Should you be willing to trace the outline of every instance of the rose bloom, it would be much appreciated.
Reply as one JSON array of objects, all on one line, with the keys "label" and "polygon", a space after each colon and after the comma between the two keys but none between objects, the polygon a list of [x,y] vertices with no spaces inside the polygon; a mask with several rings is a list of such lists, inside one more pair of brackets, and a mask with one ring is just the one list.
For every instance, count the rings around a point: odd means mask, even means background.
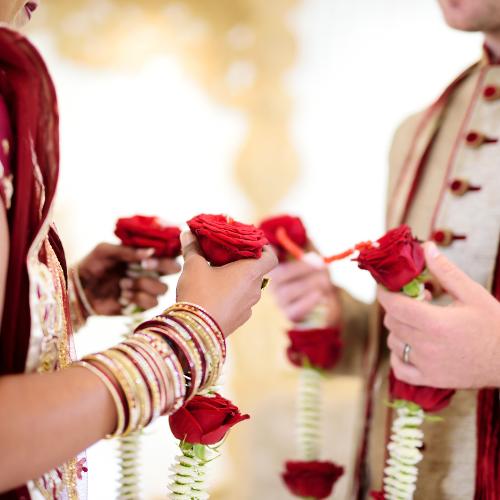
[{"label": "rose bloom", "polygon": [[359,256],[355,259],[358,263],[359,268],[369,271],[377,282],[383,285],[391,291],[395,292],[399,291],[406,285],[419,276],[423,271],[425,267],[425,261],[423,249],[419,242],[413,236],[409,227],[405,225],[403,225],[395,229],[391,230],[378,240],[378,246],[360,251]]},{"label": "rose bloom", "polygon": [[280,262],[284,262],[289,258],[289,254],[285,248],[281,245],[276,236],[276,232],[280,227],[284,229],[291,240],[297,245],[302,248],[306,247],[308,240],[306,229],[300,218],[288,215],[282,215],[269,218],[261,222],[260,227],[264,232],[268,240],[275,248],[278,254],[278,258]]},{"label": "rose bloom", "polygon": [[375,500],[386,500],[385,497],[385,493],[382,491],[371,491],[370,494],[371,498]]},{"label": "rose bloom", "polygon": [[297,330],[291,330],[287,332],[291,343],[287,349],[287,356],[291,363],[298,367],[302,367],[306,361],[315,368],[326,370],[332,369],[337,363],[341,355],[342,349],[342,341],[340,337],[340,330],[336,328],[315,328],[317,329]]},{"label": "rose bloom", "polygon": [[223,215],[212,215],[202,214],[193,218],[187,223],[193,233],[197,238],[201,249],[206,259],[214,266],[221,266],[237,260],[248,258],[261,258],[263,247],[268,243],[267,239],[262,231],[254,226],[241,223],[233,220]]},{"label": "rose bloom", "polygon": [[286,470],[282,475],[283,480],[292,494],[302,497],[311,497],[315,499],[324,499],[331,495],[335,483],[344,474],[344,468],[330,462],[311,461],[307,462],[293,461],[288,461],[286,464]]},{"label": "rose bloom", "polygon": [[180,440],[192,444],[212,445],[220,442],[225,436],[231,428],[240,422],[250,418],[250,416],[241,414],[238,408],[228,400],[217,394],[212,397],[197,395],[175,413],[169,417],[170,428],[174,436]]},{"label": "rose bloom", "polygon": [[448,406],[456,390],[444,389],[440,389],[424,386],[415,386],[398,380],[395,376],[392,369],[389,376],[389,388],[392,399],[397,400],[404,400],[413,402],[419,405],[426,412],[437,412]]},{"label": "rose bloom", "polygon": [[115,234],[121,241],[123,245],[138,248],[154,248],[156,257],[174,258],[180,255],[181,250],[180,235],[181,231],[178,227],[165,225],[158,217],[136,215],[131,217],[118,219],[115,230]]}]

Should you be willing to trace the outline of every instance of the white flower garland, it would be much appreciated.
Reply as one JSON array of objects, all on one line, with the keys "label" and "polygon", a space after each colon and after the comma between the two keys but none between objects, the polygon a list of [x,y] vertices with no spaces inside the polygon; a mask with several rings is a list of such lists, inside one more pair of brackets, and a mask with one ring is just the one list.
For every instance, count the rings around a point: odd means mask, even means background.
[{"label": "white flower garland", "polygon": [[[118,498],[125,500],[138,500],[140,497],[140,463],[141,443],[143,431],[139,430],[128,435],[118,438],[118,454],[119,476]],[[124,338],[128,338],[145,319],[144,312],[134,304],[130,304],[123,308],[122,313],[128,318],[127,323],[127,329]],[[145,276],[153,276],[158,277],[157,273],[143,269],[140,264],[130,264],[127,273],[127,277],[135,279]]]},{"label": "white flower garland", "polygon": [[414,494],[418,477],[418,469],[417,464],[424,458],[420,449],[423,445],[424,434],[421,428],[425,418],[425,413],[417,404],[400,401],[401,406],[396,409],[397,416],[393,422],[391,439],[388,445],[389,457],[387,461],[387,466],[384,470],[385,474],[384,481],[384,491],[386,500],[411,500]]}]

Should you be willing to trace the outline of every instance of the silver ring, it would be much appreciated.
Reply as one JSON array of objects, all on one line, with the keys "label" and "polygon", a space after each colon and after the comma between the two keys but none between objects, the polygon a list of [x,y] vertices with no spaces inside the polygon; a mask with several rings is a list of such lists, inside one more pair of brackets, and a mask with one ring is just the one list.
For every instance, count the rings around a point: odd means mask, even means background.
[{"label": "silver ring", "polygon": [[408,344],[405,344],[403,352],[403,361],[405,364],[409,364],[409,358],[412,347]]}]

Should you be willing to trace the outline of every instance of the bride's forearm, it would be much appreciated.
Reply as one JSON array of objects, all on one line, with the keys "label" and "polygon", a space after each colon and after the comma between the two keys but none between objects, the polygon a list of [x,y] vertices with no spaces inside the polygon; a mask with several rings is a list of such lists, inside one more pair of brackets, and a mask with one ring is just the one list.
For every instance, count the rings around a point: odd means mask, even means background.
[{"label": "bride's forearm", "polygon": [[103,382],[94,374],[83,368],[75,367],[58,373],[8,376],[0,378],[0,492],[16,487],[34,478],[63,463],[114,430],[116,423],[116,410],[111,396]]}]

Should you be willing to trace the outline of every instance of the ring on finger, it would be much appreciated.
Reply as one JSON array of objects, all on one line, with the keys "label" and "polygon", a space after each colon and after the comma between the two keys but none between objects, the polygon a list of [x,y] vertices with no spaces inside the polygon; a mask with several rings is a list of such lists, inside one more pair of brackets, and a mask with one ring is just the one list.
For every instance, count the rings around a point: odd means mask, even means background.
[{"label": "ring on finger", "polygon": [[412,349],[410,345],[406,343],[404,346],[402,359],[405,364],[409,364],[410,362],[409,358],[411,350]]}]

